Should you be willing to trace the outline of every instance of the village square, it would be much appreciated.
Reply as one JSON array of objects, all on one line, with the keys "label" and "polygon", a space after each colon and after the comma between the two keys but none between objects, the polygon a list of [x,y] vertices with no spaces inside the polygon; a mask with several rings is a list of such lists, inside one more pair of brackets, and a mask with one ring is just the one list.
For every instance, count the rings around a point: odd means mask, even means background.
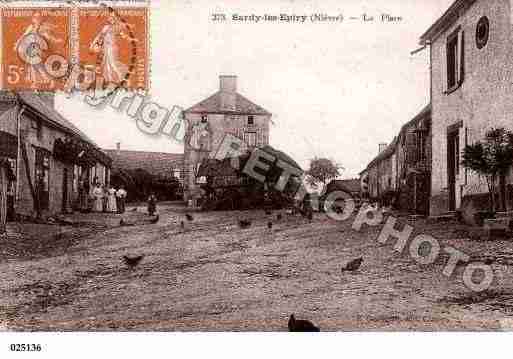
[{"label": "village square", "polygon": [[[513,18],[510,0],[456,0],[418,38],[417,48],[404,48],[413,57],[429,52],[429,98],[389,136],[372,143],[374,154],[365,156],[357,145],[345,149],[358,163],[358,173],[349,173],[344,162],[329,154],[300,158],[286,144],[310,140],[310,128],[297,126],[283,141],[274,141],[273,129],[286,114],[244,93],[265,92],[265,86],[238,74],[217,72],[216,66],[201,82],[215,93],[196,86],[179,89],[202,99],[182,106],[136,93],[123,60],[130,53],[109,43],[118,36],[136,51],[150,52],[141,38],[119,27],[144,29],[147,13],[139,9],[120,21],[113,12],[101,16],[83,9],[80,16],[98,18],[99,30],[84,31],[85,62],[100,63],[102,76],[119,85],[104,97],[88,97],[98,119],[108,106],[126,116],[126,125],[144,134],[144,141],[156,141],[158,135],[181,147],[180,151],[151,151],[132,144],[133,133],[117,128],[110,146],[105,146],[105,133],[114,132],[105,121],[98,124],[102,145],[80,123],[60,112],[61,90],[8,88],[0,92],[0,331],[16,331],[392,331],[513,330],[513,129],[511,118],[513,111]],[[51,83],[39,66],[21,63],[18,79],[32,85]],[[30,13],[31,21],[18,26],[20,35],[41,30],[45,15]],[[68,49],[50,25],[43,36],[66,59]],[[405,18],[393,12],[376,14],[371,21],[404,25]],[[267,16],[233,15],[234,22],[273,22]],[[281,14],[281,22],[309,22],[307,15]],[[342,22],[342,14],[318,15],[319,21]],[[141,61],[139,81],[145,87],[149,71]],[[53,28],[62,31],[70,26],[63,10],[62,21]],[[392,128],[378,119],[367,127]],[[309,119],[311,128],[322,123]],[[339,133],[330,131],[335,142]]]}]

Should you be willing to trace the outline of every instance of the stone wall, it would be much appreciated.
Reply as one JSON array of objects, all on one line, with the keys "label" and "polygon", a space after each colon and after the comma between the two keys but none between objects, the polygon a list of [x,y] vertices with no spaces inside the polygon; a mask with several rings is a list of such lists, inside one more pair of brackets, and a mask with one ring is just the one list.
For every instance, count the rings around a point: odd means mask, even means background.
[{"label": "stone wall", "polygon": [[[513,59],[511,28],[511,6],[509,0],[477,0],[447,29],[434,41],[431,48],[432,68],[432,146],[433,150],[430,211],[431,215],[441,214],[448,211],[447,140],[448,127],[462,122],[458,130],[461,152],[466,144],[482,139],[486,131],[492,127],[500,127],[513,128],[511,117],[513,110],[512,92],[513,88]],[[461,86],[451,93],[446,93],[445,84],[446,40],[449,35],[459,28],[464,32],[464,61],[465,67],[464,80]],[[478,176],[460,167],[459,175],[456,179],[456,208],[461,207],[463,197],[482,193],[485,189],[481,184]],[[476,45],[476,26],[481,16],[487,16],[490,24],[490,35],[487,45],[480,50]],[[507,182],[511,183],[511,175]]]}]

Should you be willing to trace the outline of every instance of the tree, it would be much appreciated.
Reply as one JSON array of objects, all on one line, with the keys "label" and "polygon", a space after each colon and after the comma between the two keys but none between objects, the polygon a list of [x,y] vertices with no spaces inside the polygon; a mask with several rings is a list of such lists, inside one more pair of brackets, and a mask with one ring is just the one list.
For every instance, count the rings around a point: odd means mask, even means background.
[{"label": "tree", "polygon": [[503,128],[492,129],[486,133],[484,141],[479,141],[471,145],[467,145],[464,149],[462,164],[465,168],[472,170],[485,177],[490,195],[490,211],[494,212],[496,208],[495,198],[497,178],[500,180],[500,205],[501,209],[505,210],[505,179],[509,168],[513,163],[513,133]]},{"label": "tree", "polygon": [[310,169],[306,171],[307,179],[307,183],[315,188],[322,184],[324,188],[329,181],[336,178],[340,176],[340,169],[344,168],[333,161],[329,159],[323,158],[313,158],[310,163]]}]

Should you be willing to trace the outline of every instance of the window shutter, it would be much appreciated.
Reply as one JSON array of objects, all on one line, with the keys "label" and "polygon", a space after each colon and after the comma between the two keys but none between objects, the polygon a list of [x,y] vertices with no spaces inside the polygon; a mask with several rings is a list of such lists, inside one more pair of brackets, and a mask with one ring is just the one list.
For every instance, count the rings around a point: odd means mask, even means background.
[{"label": "window shutter", "polygon": [[463,30],[458,32],[457,61],[457,82],[460,86],[463,82],[464,76],[464,34]]},{"label": "window shutter", "polygon": [[416,136],[415,133],[408,131],[406,135],[406,163],[411,164],[416,163],[417,159]]},{"label": "window shutter", "polygon": [[446,46],[442,49],[441,63],[440,65],[441,75],[440,77],[442,84],[441,88],[443,93],[446,93],[448,89],[448,83],[447,74],[448,68],[447,70],[448,56],[448,45],[446,42]]}]

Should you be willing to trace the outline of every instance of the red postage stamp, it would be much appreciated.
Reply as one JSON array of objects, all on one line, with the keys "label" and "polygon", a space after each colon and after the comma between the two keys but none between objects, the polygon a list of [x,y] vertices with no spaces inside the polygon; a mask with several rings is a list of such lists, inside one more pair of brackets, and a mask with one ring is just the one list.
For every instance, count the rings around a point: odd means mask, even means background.
[{"label": "red postage stamp", "polygon": [[80,65],[86,68],[94,70],[96,75],[96,82],[102,81],[106,84],[112,84],[130,89],[148,89],[149,62],[148,57],[148,8],[129,7],[119,8],[104,7],[102,8],[82,8],[79,12],[79,57]]},{"label": "red postage stamp", "polygon": [[52,71],[48,69],[52,64],[47,61],[53,55],[59,56],[65,59],[70,59],[70,8],[48,8],[4,8],[1,13],[2,23],[2,85],[3,89],[20,90],[59,90],[63,88],[65,80],[51,75]]}]

